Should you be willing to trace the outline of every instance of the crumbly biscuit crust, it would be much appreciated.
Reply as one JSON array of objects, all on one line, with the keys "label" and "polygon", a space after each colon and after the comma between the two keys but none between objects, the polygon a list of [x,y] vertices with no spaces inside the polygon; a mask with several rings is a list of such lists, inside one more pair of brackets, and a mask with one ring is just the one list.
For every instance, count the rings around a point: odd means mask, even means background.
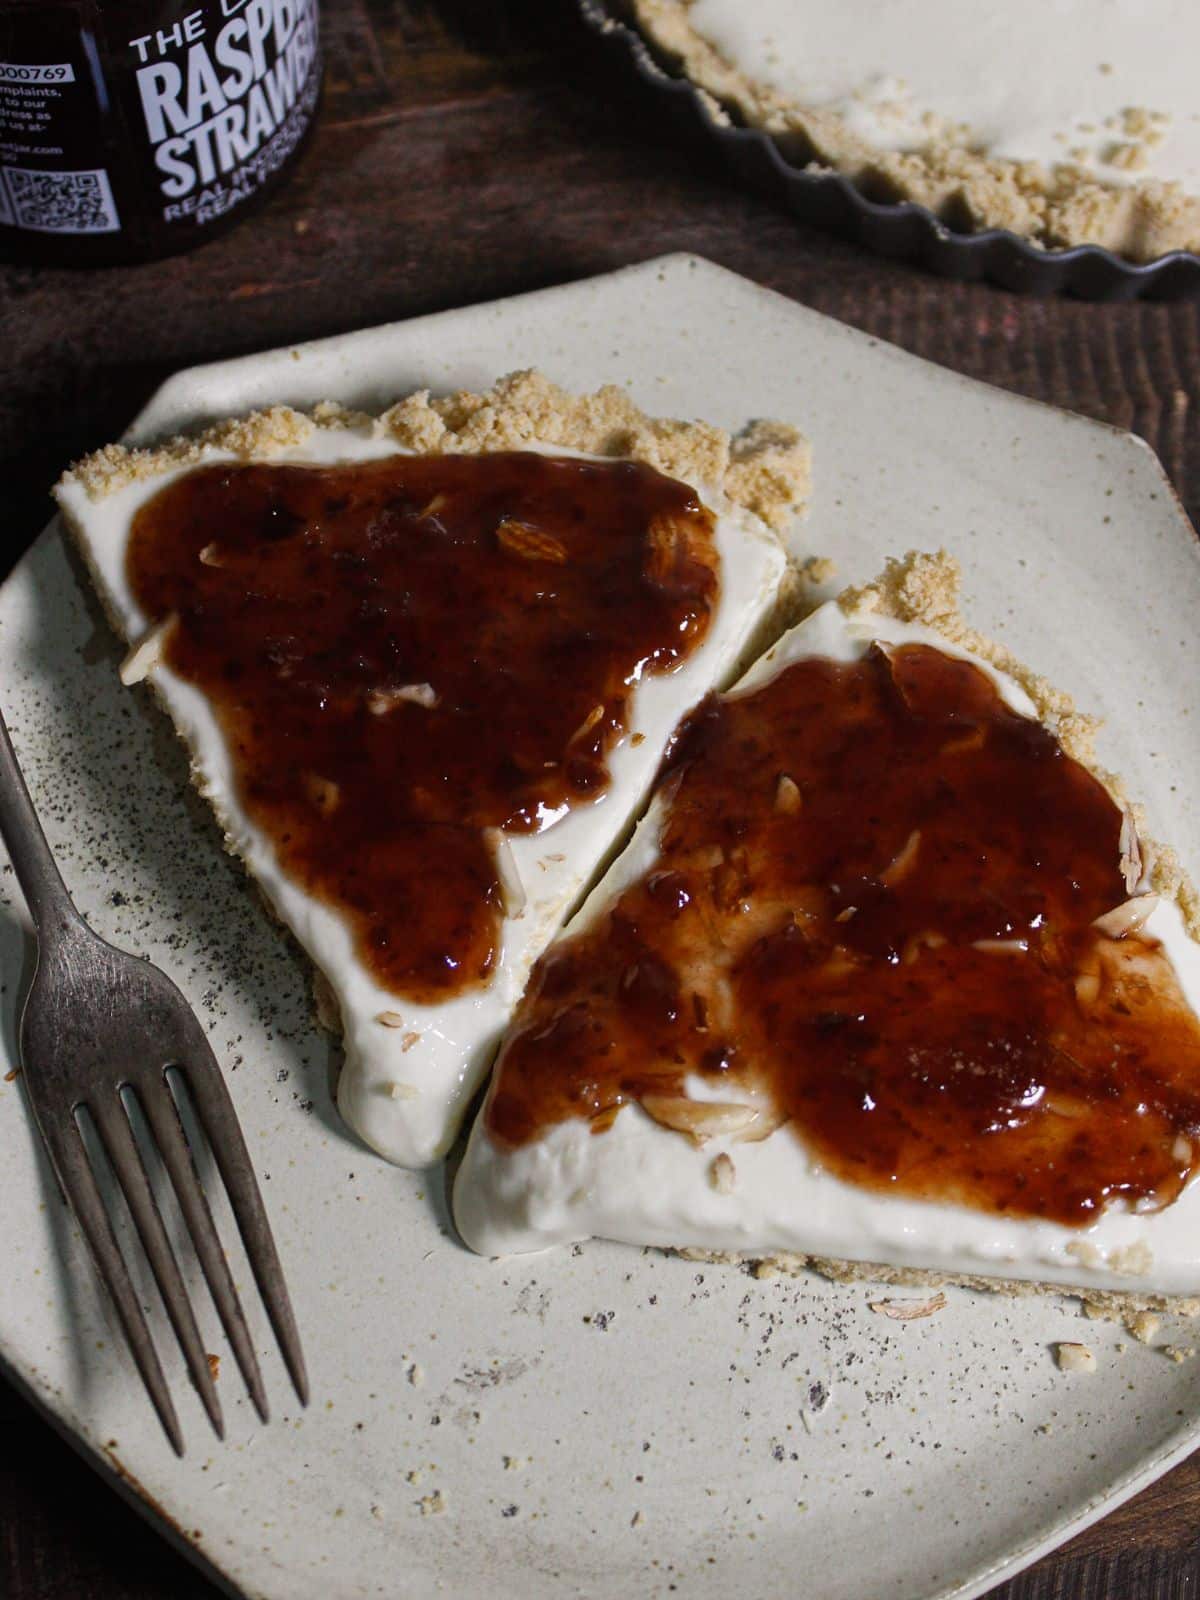
[{"label": "crumbly biscuit crust", "polygon": [[756,514],[771,528],[780,529],[806,497],[809,484],[809,446],[796,429],[783,422],[755,421],[736,436],[705,422],[653,418],[641,410],[623,390],[611,384],[587,395],[569,393],[535,370],[510,373],[484,393],[459,391],[440,398],[420,390],[375,416],[326,401],[307,412],[281,405],[215,424],[194,435],[176,437],[150,449],[111,444],[74,463],[62,482],[77,482],[96,500],[130,483],[199,463],[211,452],[226,452],[244,459],[269,459],[302,447],[317,429],[368,428],[377,436],[419,453],[475,453],[519,449],[537,444],[645,462],[667,474],[723,492],[730,502]]},{"label": "crumbly biscuit crust", "polygon": [[1135,1319],[1148,1313],[1171,1313],[1187,1317],[1200,1316],[1200,1298],[1193,1296],[1173,1296],[1130,1290],[1103,1290],[1021,1280],[911,1268],[898,1268],[875,1263],[840,1260],[791,1252],[774,1253],[715,1251],[684,1247],[674,1253],[688,1260],[749,1267],[753,1276],[764,1281],[780,1277],[800,1278],[811,1273],[841,1284],[862,1283],[929,1289],[950,1286],[1014,1297],[1051,1295],[1081,1300],[1092,1318],[1133,1323]]}]

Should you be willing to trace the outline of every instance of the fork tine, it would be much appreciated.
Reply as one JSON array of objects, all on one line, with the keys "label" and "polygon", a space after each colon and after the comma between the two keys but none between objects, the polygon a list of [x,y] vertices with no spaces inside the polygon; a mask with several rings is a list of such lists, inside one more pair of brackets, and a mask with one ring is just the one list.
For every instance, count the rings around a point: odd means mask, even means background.
[{"label": "fork tine", "polygon": [[222,1073],[203,1035],[197,1043],[204,1051],[176,1064],[197,1109],[226,1188],[261,1295],[301,1405],[308,1405],[309,1387],[306,1366],[287,1287],[249,1155]]},{"label": "fork tine", "polygon": [[91,1100],[85,1106],[98,1132],[113,1171],[134,1220],[165,1307],[186,1360],[188,1370],[218,1438],[225,1438],[222,1411],[192,1307],[172,1248],[119,1092],[114,1089],[110,1098]]},{"label": "fork tine", "polygon": [[73,1118],[38,1118],[38,1123],[59,1182],[84,1235],[99,1274],[113,1302],[133,1359],[176,1455],[183,1457],[184,1445],[179,1423],[152,1339],[93,1174],[83,1141]]},{"label": "fork tine", "polygon": [[157,1084],[137,1096],[173,1186],[212,1297],[255,1408],[264,1423],[270,1418],[265,1389],[243,1310],[173,1098],[165,1083]]}]

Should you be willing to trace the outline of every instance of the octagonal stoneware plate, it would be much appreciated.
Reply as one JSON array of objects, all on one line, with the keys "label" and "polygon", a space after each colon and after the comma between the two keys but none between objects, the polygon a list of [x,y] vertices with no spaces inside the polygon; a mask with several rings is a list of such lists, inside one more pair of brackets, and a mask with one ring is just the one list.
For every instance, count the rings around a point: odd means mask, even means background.
[{"label": "octagonal stoneware plate", "polygon": [[[332,1051],[311,1023],[306,968],[260,907],[187,784],[184,755],[146,695],[119,687],[116,647],[53,525],[0,592],[0,682],[18,753],[67,880],[97,930],[160,964],[178,980],[208,1027],[256,1158],[305,1337],[315,1398],[299,1412],[255,1299],[247,1292],[275,1413],[269,1427],[256,1421],[209,1308],[201,1301],[230,1431],[218,1445],[154,1308],[190,1448],[177,1461],[156,1424],[34,1140],[15,1063],[15,1018],[32,951],[10,870],[0,873],[0,1282],[0,1353],[9,1371],[86,1454],[231,1591],[276,1600],[489,1594],[493,1599],[805,1593],[812,1600],[920,1600],[977,1595],[1165,1471],[1200,1439],[1200,1362],[1170,1360],[1161,1345],[1189,1346],[1188,1326],[1166,1323],[1150,1347],[1062,1299],[1006,1299],[951,1290],[941,1314],[905,1324],[870,1312],[871,1288],[779,1279],[599,1243],[505,1263],[470,1256],[448,1224],[444,1174],[395,1171],[348,1136],[331,1105]],[[815,494],[794,548],[836,560],[839,582],[865,579],[893,552],[945,544],[964,562],[969,616],[1109,721],[1101,753],[1146,803],[1152,828],[1200,866],[1194,775],[1200,771],[1200,552],[1154,456],[1138,439],[941,371],[694,258],[670,257],[585,283],[182,373],[164,386],[131,430],[141,440],[274,400],[376,405],[417,387],[484,386],[500,372],[533,363],[572,388],[621,382],[647,410],[736,424],[763,415],[795,420],[814,442]],[[1060,1339],[1084,1339],[1098,1357],[1093,1375],[1058,1372],[1050,1348]]]}]

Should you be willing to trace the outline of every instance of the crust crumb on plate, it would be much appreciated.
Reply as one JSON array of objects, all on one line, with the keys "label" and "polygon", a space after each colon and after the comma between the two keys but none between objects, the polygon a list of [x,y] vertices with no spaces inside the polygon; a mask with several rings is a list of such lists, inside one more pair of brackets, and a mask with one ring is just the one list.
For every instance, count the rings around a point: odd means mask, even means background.
[{"label": "crust crumb on plate", "polygon": [[1161,1319],[1156,1313],[1145,1311],[1136,1314],[1127,1319],[1125,1325],[1129,1333],[1139,1342],[1149,1344],[1157,1333],[1161,1325]]},{"label": "crust crumb on plate", "polygon": [[1061,1341],[1055,1347],[1055,1357],[1059,1369],[1065,1372],[1091,1374],[1096,1372],[1098,1364],[1094,1352],[1087,1346],[1077,1342]]},{"label": "crust crumb on plate", "polygon": [[837,575],[837,566],[835,561],[828,556],[813,555],[802,561],[798,569],[800,578],[803,583],[814,588],[833,582]]},{"label": "crust crumb on plate", "polygon": [[920,1320],[934,1315],[946,1308],[947,1302],[944,1292],[939,1291],[926,1301],[917,1301],[886,1299],[868,1302],[868,1308],[873,1312],[898,1321]]}]

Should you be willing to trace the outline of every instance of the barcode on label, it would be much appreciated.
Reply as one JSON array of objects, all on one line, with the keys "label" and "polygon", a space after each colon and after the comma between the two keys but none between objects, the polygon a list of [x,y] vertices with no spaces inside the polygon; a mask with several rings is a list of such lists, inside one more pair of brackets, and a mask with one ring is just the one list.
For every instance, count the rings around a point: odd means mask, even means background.
[{"label": "barcode on label", "polygon": [[71,83],[75,81],[74,69],[70,63],[57,63],[36,65],[0,62],[0,84],[54,84]]},{"label": "barcode on label", "polygon": [[107,173],[104,169],[52,173],[14,167],[2,167],[10,204],[12,225],[34,231],[75,234],[118,232],[120,225]]}]

